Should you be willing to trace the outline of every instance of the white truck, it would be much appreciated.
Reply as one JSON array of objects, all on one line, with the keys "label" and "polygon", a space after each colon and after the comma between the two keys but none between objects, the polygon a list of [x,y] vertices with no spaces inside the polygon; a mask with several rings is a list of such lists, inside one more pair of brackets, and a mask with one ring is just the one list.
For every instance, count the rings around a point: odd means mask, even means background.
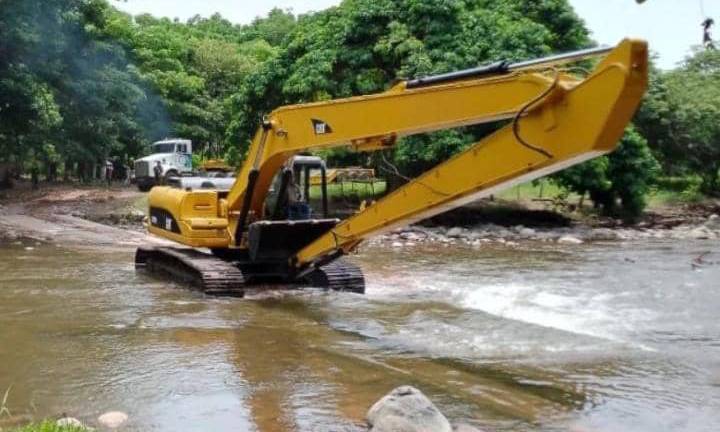
[{"label": "white truck", "polygon": [[138,189],[144,192],[149,191],[156,183],[155,169],[158,165],[160,169],[159,173],[163,181],[176,177],[180,177],[186,175],[192,175],[193,171],[192,162],[192,141],[185,139],[166,139],[152,144],[152,153],[148,156],[142,158],[135,161],[134,167],[135,179]]}]

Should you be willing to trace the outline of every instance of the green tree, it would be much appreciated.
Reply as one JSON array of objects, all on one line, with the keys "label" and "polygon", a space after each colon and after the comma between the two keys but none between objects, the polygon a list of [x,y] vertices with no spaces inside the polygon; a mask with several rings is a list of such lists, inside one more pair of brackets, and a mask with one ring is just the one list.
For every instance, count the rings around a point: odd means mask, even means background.
[{"label": "green tree", "polygon": [[634,122],[639,132],[646,138],[651,149],[663,168],[663,172],[669,175],[684,175],[690,167],[684,162],[685,158],[680,143],[675,136],[676,122],[674,109],[670,100],[666,74],[652,65],[650,72],[649,85],[642,104],[635,117]]},{"label": "green tree", "polygon": [[[49,167],[62,161],[88,175],[91,167],[108,157],[137,157],[150,141],[173,134],[194,140],[197,149],[206,143],[220,144],[230,160],[239,164],[262,116],[281,105],[322,100],[383,91],[399,80],[465,68],[500,59],[519,60],[591,45],[587,31],[566,0],[344,0],[339,6],[297,17],[278,8],[248,25],[235,25],[218,15],[181,22],[144,15],[133,17],[116,10],[104,0],[31,0],[4,2],[0,14],[0,157],[10,161],[33,160]],[[720,99],[717,53],[700,52],[678,70],[668,73],[654,71],[651,89],[637,120],[639,130],[647,136],[654,153],[668,172],[702,172],[707,190],[717,186],[718,156],[716,116]],[[631,130],[617,153],[565,173],[566,183],[588,192],[609,212],[616,212],[616,201],[629,214],[643,206],[640,194],[651,180],[639,171],[655,169],[642,138]],[[387,159],[405,175],[414,177],[494,130],[495,125],[452,130],[402,139]],[[383,159],[335,151],[326,153],[332,162],[371,163],[393,171]]]},{"label": "green tree", "polygon": [[119,40],[136,63],[140,77],[159,94],[167,111],[166,133],[191,139],[199,150],[208,142],[228,146],[225,132],[231,120],[230,99],[238,91],[246,77],[274,54],[274,48],[263,39],[251,39],[246,35],[251,31],[246,28],[232,24],[217,14],[207,19],[197,16],[184,23],[143,15],[133,18],[113,10],[109,17],[110,24],[105,27],[109,37]]},{"label": "green tree", "polygon": [[103,0],[54,0],[42,1],[6,2],[0,10],[0,53],[4,59],[0,65],[0,148],[4,150],[1,157],[18,161],[26,159],[45,163],[52,177],[60,158],[70,165],[91,166],[109,156],[121,154],[146,139],[143,110],[152,103],[143,83],[129,63],[124,50],[105,32],[109,17],[115,12]]},{"label": "green tree", "polygon": [[652,154],[644,137],[638,133],[634,127],[629,127],[626,132],[617,150],[611,154],[562,171],[554,176],[555,180],[564,187],[581,195],[589,194],[595,205],[603,214],[611,216],[618,216],[631,221],[639,217],[646,205],[645,198],[653,184],[660,168],[659,164]]},{"label": "green tree", "polygon": [[668,175],[683,175],[698,174],[702,179],[701,189],[708,194],[717,194],[720,187],[719,173],[720,167],[720,104],[720,51],[697,49],[678,69],[665,72],[655,70],[651,75],[650,87],[636,119],[638,128],[647,139],[651,147],[662,164],[664,173]]},{"label": "green tree", "polygon": [[273,46],[280,46],[284,40],[292,31],[295,27],[297,21],[292,12],[288,10],[287,11],[277,8],[273,8],[266,17],[256,18],[250,25],[243,29],[242,34],[242,40],[249,41],[263,40]]},{"label": "green tree", "polygon": [[667,74],[668,98],[673,112],[671,129],[675,147],[680,149],[684,157],[682,158],[692,170],[703,178],[702,188],[706,193],[718,194],[720,189],[719,177],[720,163],[720,105],[720,53],[716,50],[697,50],[694,55],[686,60],[682,67]]},{"label": "green tree", "polygon": [[[346,0],[338,6],[321,12],[300,17],[294,29],[285,37],[278,53],[270,58],[256,71],[248,75],[241,90],[232,98],[233,118],[227,131],[228,139],[241,144],[240,155],[244,152],[262,116],[274,108],[285,104],[314,101],[383,91],[398,80],[470,67],[498,59],[519,60],[590,44],[586,29],[565,0],[523,1],[437,0]],[[435,134],[430,137],[414,137],[403,140],[392,158],[411,174],[434,164],[478,138],[477,132],[488,129],[472,129]]]}]

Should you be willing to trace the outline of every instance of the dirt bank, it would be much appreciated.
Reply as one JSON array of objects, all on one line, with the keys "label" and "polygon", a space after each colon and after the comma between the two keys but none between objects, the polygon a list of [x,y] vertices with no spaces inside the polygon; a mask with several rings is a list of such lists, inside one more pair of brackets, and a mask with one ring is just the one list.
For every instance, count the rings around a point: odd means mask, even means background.
[{"label": "dirt bank", "polygon": [[0,240],[13,241],[22,238],[76,247],[106,247],[130,248],[149,243],[163,243],[163,241],[149,236],[143,232],[141,223],[143,215],[137,204],[143,200],[144,195],[130,188],[122,187],[104,188],[55,185],[35,191],[24,188],[6,192],[0,203]]},{"label": "dirt bank", "polygon": [[[590,217],[570,217],[556,212],[535,208],[527,208],[515,203],[483,201],[434,218],[419,225],[406,228],[372,239],[372,243],[382,243],[396,247],[412,246],[419,243],[434,242],[446,245],[463,244],[478,246],[487,243],[513,244],[530,241],[572,244],[593,241],[611,241],[656,238],[711,240],[720,239],[720,205],[716,202],[660,208],[647,213],[637,224],[627,225],[618,220]],[[0,238],[11,240],[21,237],[67,245],[87,247],[95,246],[129,248],[148,243],[167,243],[160,239],[146,235],[142,225],[147,195],[129,187],[83,187],[56,185],[33,191],[26,187],[7,192],[0,199]]]}]

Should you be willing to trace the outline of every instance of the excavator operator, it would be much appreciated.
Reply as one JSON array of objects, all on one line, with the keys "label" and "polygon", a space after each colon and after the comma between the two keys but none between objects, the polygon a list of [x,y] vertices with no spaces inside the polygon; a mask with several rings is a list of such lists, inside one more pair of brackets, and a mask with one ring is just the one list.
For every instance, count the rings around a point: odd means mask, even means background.
[{"label": "excavator operator", "polygon": [[296,180],[296,174],[291,171],[290,180],[287,187],[287,214],[289,220],[307,220],[311,218],[311,208],[307,201],[307,197],[303,196],[302,189]]}]

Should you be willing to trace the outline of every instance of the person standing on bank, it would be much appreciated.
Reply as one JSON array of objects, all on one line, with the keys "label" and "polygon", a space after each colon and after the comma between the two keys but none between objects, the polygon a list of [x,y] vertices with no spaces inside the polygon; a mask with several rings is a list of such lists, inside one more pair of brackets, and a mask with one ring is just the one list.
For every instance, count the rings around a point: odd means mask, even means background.
[{"label": "person standing on bank", "polygon": [[162,174],[162,169],[161,162],[156,160],[156,164],[153,169],[154,173],[155,181],[155,185],[159,185],[161,184]]},{"label": "person standing on bank", "polygon": [[106,179],[108,187],[110,187],[112,182],[114,167],[113,163],[110,159],[106,160],[106,170],[105,175],[106,173]]}]

